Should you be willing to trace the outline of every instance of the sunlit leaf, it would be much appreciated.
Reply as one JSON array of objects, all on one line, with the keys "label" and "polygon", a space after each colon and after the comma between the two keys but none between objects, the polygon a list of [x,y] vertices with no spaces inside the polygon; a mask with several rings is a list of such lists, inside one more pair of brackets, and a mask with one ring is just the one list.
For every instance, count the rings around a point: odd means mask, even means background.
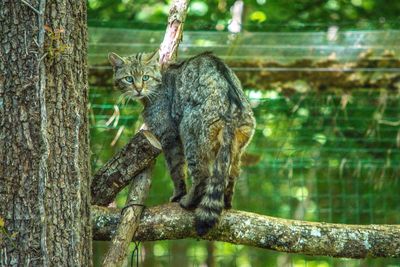
[{"label": "sunlit leaf", "polygon": [[264,12],[260,11],[256,11],[252,13],[251,12],[250,18],[252,21],[256,21],[256,22],[260,23],[264,22],[267,18],[266,14]]},{"label": "sunlit leaf", "polygon": [[189,14],[192,14],[198,16],[204,16],[208,11],[208,6],[205,2],[201,1],[194,1],[190,4],[189,9]]}]

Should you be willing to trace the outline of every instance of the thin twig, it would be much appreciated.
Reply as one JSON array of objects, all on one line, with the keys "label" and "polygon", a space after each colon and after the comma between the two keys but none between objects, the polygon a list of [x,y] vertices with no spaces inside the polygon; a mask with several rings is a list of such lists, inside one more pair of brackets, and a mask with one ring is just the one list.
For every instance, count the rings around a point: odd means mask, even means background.
[{"label": "thin twig", "polygon": [[33,40],[37,47],[39,47],[39,44],[37,40],[35,39],[33,39]]},{"label": "thin twig", "polygon": [[125,127],[123,126],[121,126],[118,131],[111,143],[110,145],[113,147],[116,143],[120,137]]},{"label": "thin twig", "polygon": [[34,7],[29,3],[25,0],[21,0],[21,2],[28,6],[30,8],[36,13],[39,15],[41,15],[41,12],[37,9]]},{"label": "thin twig", "polygon": [[24,31],[24,42],[25,50],[25,54],[28,55],[28,51],[26,39],[26,31]]},{"label": "thin twig", "polygon": [[391,126],[395,127],[400,126],[400,121],[391,121],[383,120],[379,120],[379,123],[382,124]]},{"label": "thin twig", "polygon": [[39,60],[39,65],[41,61],[46,57],[48,53],[47,52],[43,54]]}]

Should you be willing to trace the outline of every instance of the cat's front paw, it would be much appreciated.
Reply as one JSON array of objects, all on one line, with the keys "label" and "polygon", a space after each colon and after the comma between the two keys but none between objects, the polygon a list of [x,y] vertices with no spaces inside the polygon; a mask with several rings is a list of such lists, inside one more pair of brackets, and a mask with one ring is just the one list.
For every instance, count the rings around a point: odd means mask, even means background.
[{"label": "cat's front paw", "polygon": [[231,203],[227,203],[225,202],[224,208],[227,209],[227,210],[232,208],[232,204]]},{"label": "cat's front paw", "polygon": [[170,198],[170,202],[180,202],[180,201],[186,194],[186,192],[182,192],[178,193],[173,193],[175,194],[171,197]]},{"label": "cat's front paw", "polygon": [[226,196],[225,194],[224,199],[224,208],[227,209],[231,209],[232,207],[232,197]]},{"label": "cat's front paw", "polygon": [[181,200],[186,194],[186,188],[184,186],[181,188],[176,189],[175,187],[174,194],[169,199],[170,202],[179,202],[179,200]]}]

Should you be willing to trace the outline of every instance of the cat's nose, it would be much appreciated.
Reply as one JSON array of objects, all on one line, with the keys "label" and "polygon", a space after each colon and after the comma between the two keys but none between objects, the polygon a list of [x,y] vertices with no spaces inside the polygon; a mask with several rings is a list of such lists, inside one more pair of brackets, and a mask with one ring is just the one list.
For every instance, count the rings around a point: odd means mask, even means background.
[{"label": "cat's nose", "polygon": [[138,94],[140,94],[143,88],[139,87],[135,87],[135,91],[136,90]]}]

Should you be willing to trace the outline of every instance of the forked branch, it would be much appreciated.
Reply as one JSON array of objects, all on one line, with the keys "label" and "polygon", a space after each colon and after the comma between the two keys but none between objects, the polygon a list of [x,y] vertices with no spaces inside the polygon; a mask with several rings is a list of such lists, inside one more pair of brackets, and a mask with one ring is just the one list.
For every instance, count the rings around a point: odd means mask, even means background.
[{"label": "forked branch", "polygon": [[[131,139],[130,145],[126,146],[118,155],[109,161],[95,176],[95,180],[92,192],[94,203],[100,203],[104,204],[112,200],[117,192],[131,180],[131,190],[128,196],[127,203],[136,205],[127,207],[122,214],[122,218],[115,235],[112,240],[112,245],[107,254],[103,262],[103,266],[122,266],[126,256],[130,241],[138,228],[142,208],[137,205],[143,205],[150,187],[151,179],[151,167],[144,165],[143,163],[152,165],[153,160],[161,151],[161,146],[154,136],[151,136],[150,132],[143,131]],[[182,37],[183,23],[185,19],[188,5],[188,0],[174,0],[171,5],[167,28],[164,40],[160,49],[160,63],[165,64],[173,60],[176,55],[179,43]],[[137,153],[129,153],[132,147],[138,149]],[[126,161],[128,156],[132,159],[136,159],[135,165],[131,160]],[[108,198],[103,195],[104,190],[106,190]],[[137,154],[145,154],[144,158]],[[151,159],[146,162],[143,159]],[[122,181],[118,177],[124,177]],[[137,140],[141,141],[138,146]],[[146,166],[144,170],[142,166]]]}]

